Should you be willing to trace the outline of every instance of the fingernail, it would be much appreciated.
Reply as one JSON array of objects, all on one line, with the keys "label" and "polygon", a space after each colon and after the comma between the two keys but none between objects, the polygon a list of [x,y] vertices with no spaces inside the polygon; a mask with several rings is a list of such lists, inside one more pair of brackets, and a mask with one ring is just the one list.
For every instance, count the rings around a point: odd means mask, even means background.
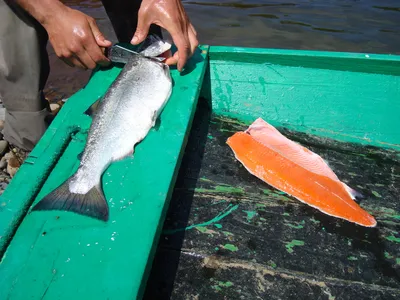
[{"label": "fingernail", "polygon": [[137,43],[138,39],[135,35],[131,41],[132,45],[133,44]]}]

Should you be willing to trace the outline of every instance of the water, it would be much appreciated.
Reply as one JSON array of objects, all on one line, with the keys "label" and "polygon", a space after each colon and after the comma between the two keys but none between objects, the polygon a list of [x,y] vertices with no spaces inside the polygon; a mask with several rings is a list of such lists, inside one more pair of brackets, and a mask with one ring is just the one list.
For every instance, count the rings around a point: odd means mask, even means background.
[{"label": "water", "polygon": [[[217,1],[213,0],[205,0],[193,1],[183,0],[185,8],[198,34],[200,44],[252,47],[259,47],[320,50],[400,54],[400,4],[398,0],[282,0],[267,1],[255,0],[240,1],[230,0]],[[47,87],[48,97],[55,99],[66,97],[84,85],[90,73],[68,67],[56,57],[54,53],[50,50],[52,70]],[[115,35],[100,1],[92,0],[82,1],[63,1],[71,7],[80,10],[96,19],[100,28],[107,38],[115,42]]]}]

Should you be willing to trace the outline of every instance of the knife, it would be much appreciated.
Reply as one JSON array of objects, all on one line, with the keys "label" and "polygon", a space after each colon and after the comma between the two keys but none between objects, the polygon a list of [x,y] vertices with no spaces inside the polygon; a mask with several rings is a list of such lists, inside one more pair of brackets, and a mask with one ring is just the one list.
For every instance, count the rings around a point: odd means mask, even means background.
[{"label": "knife", "polygon": [[[137,52],[130,49],[119,44],[115,44],[105,49],[105,56],[113,62],[118,63],[122,63],[126,64],[131,57],[135,55],[143,55],[142,52]],[[150,57],[157,60],[161,62],[165,60],[165,58],[163,57],[158,57],[148,56]]]}]

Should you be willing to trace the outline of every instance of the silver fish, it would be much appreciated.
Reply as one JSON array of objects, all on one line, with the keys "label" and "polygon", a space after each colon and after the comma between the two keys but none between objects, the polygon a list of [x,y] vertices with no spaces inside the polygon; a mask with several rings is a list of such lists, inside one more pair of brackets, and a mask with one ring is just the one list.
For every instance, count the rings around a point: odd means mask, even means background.
[{"label": "silver fish", "polygon": [[[87,141],[78,170],[59,187],[43,198],[32,210],[65,210],[107,221],[109,217],[109,209],[101,185],[101,176],[107,167],[113,162],[132,155],[136,144],[143,140],[153,126],[168,100],[172,90],[172,82],[168,65],[150,57],[138,54],[131,56],[121,72],[105,94],[103,98],[99,103],[90,128]],[[159,54],[165,51],[165,47],[160,49]],[[152,51],[155,56],[158,51]]]}]

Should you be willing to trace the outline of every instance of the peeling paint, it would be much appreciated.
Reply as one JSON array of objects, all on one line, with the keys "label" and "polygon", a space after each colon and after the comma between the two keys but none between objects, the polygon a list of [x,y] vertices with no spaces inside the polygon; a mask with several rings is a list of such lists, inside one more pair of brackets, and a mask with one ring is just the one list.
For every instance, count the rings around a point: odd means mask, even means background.
[{"label": "peeling paint", "polygon": [[299,240],[292,240],[291,242],[287,242],[285,246],[287,251],[290,253],[293,253],[294,252],[293,247],[298,246],[303,246],[304,244],[304,242]]},{"label": "peeling paint", "polygon": [[225,244],[223,247],[224,249],[234,252],[238,251],[238,247],[234,246],[236,245],[230,244]]}]

